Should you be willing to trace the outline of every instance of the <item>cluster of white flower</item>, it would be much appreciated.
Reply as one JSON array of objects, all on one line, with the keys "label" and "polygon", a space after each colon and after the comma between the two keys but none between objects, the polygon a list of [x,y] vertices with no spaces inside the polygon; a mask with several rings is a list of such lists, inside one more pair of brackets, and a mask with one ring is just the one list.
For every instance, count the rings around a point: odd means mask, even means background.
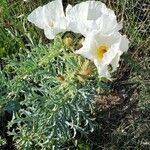
[{"label": "cluster of white flower", "polygon": [[64,13],[63,9],[62,0],[57,0],[50,2],[46,5],[37,8],[28,16],[28,20],[33,23],[40,28],[44,30],[45,36],[49,39],[53,39],[58,33],[62,32],[71,31],[75,33],[81,33],[85,38],[84,42],[82,43],[83,47],[78,50],[74,53],[79,54],[93,61],[97,68],[100,77],[104,77],[111,80],[110,70],[109,72],[108,66],[112,66],[112,72],[116,70],[119,65],[120,56],[128,50],[129,41],[125,35],[121,35],[118,31],[122,28],[122,24],[117,22],[117,20],[113,10],[107,8],[105,4],[99,1],[90,1],[82,2],[74,6],[68,5]]}]

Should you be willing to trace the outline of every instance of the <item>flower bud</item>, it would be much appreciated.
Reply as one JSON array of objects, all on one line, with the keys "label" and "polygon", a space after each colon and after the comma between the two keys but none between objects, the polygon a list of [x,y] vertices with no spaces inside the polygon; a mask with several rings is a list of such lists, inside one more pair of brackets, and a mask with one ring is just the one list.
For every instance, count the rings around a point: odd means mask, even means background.
[{"label": "flower bud", "polygon": [[70,37],[65,37],[64,42],[65,45],[68,49],[71,45],[72,47],[73,41],[74,40]]}]

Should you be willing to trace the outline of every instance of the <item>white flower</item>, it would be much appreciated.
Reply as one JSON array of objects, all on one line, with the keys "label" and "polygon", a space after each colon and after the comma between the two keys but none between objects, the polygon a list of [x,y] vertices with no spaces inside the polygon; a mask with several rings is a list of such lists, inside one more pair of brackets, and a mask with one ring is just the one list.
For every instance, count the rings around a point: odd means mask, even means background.
[{"label": "white flower", "polygon": [[53,39],[57,33],[63,32],[67,30],[68,23],[65,16],[63,9],[62,0],[56,0],[51,2],[43,6],[41,6],[37,8],[28,16],[28,20],[33,23],[38,27],[45,30],[43,31],[48,39]]},{"label": "white flower", "polygon": [[87,1],[76,5],[74,7],[67,9],[66,14],[67,19],[70,21],[70,30],[76,33],[80,33],[85,36],[91,32],[95,30],[99,31],[104,34],[106,34],[120,30],[122,27],[122,25],[117,23],[116,17],[113,10],[110,9],[106,7],[106,5],[99,1]]},{"label": "white flower", "polygon": [[85,57],[91,60],[95,63],[96,66],[100,77],[104,77],[108,79],[111,79],[111,76],[108,67],[110,64],[112,67],[112,72],[116,70],[119,65],[120,56],[125,52],[128,50],[129,41],[125,35],[122,36],[121,34],[117,32],[109,35],[105,35],[98,32],[93,32],[87,37],[86,37],[84,42],[83,43],[83,47],[75,52],[75,53],[80,54]]}]

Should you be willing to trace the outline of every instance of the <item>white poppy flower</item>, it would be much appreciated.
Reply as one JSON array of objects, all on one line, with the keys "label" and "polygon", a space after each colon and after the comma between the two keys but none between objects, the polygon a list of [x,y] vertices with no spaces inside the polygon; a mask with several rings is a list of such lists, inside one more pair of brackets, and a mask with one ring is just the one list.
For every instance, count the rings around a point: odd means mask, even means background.
[{"label": "white poppy flower", "polygon": [[70,22],[70,30],[76,33],[80,33],[85,36],[91,32],[95,30],[99,31],[104,34],[108,34],[112,32],[120,30],[122,27],[121,22],[119,25],[117,22],[116,17],[113,10],[107,8],[105,4],[99,1],[87,1],[76,5],[74,7],[70,8],[66,11],[66,16],[67,18]]},{"label": "white poppy flower", "polygon": [[111,76],[108,67],[110,64],[112,67],[112,72],[116,70],[119,65],[120,56],[125,52],[128,50],[129,41],[125,35],[122,36],[121,34],[117,32],[109,35],[100,34],[99,32],[93,32],[87,37],[86,37],[84,42],[83,43],[83,47],[75,52],[75,53],[80,54],[85,57],[91,60],[95,63],[96,66],[100,77],[104,77],[108,79],[111,79]]},{"label": "white poppy flower", "polygon": [[38,27],[45,30],[43,31],[48,39],[53,39],[57,33],[63,32],[67,30],[67,25],[68,23],[65,17],[65,15],[63,9],[62,0],[56,0],[51,2],[43,6],[41,6],[37,8],[28,16],[28,20],[33,23]]}]

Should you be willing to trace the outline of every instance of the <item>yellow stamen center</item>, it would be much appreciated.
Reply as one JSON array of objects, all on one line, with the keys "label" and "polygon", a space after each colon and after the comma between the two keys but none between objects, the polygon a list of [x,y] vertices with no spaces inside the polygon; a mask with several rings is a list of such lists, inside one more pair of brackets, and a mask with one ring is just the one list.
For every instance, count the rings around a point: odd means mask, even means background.
[{"label": "yellow stamen center", "polygon": [[108,50],[108,46],[104,44],[102,45],[100,45],[96,50],[96,58],[100,60],[102,59],[104,55]]}]

